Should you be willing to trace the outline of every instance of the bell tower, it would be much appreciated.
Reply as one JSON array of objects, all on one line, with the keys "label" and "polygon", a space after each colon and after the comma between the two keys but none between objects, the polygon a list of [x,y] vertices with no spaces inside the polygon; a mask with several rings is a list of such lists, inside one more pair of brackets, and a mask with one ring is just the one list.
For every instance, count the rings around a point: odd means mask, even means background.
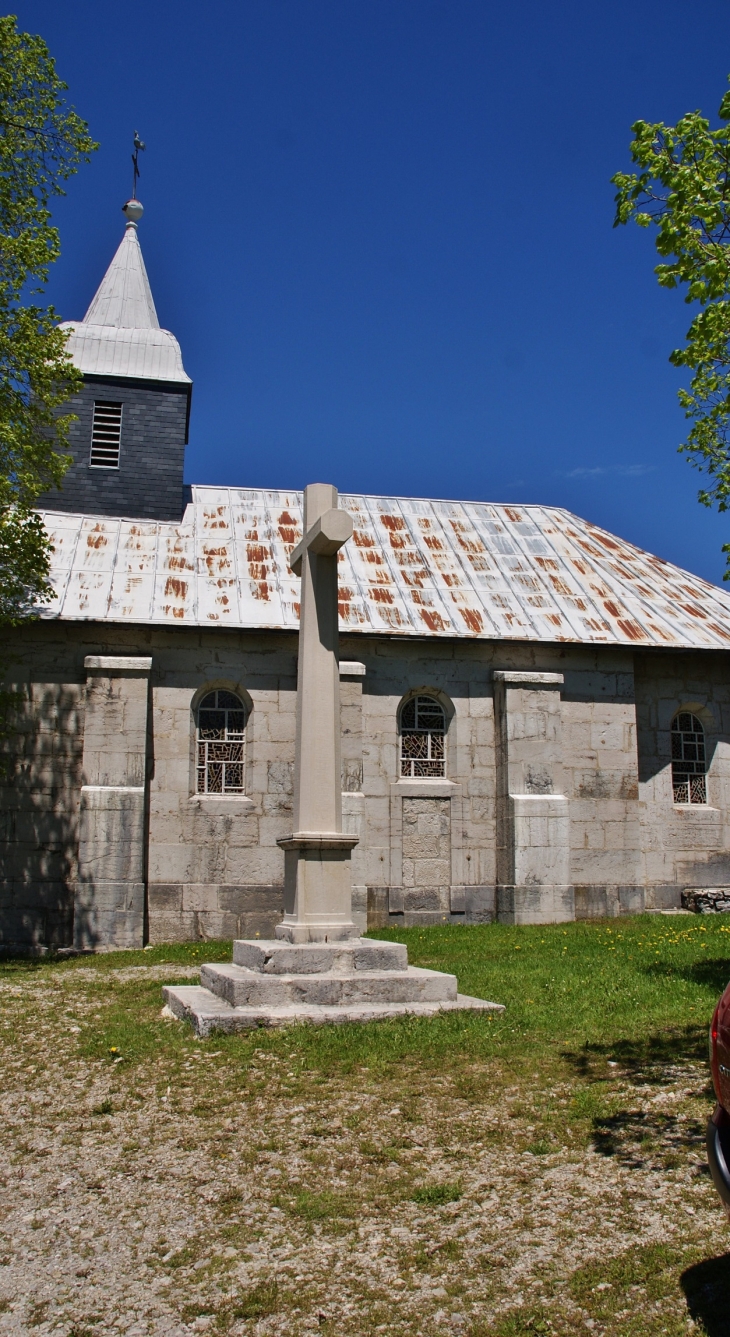
[{"label": "bell tower", "polygon": [[160,328],[138,238],[138,225],[144,209],[135,197],[123,207],[126,223],[123,238],[82,321],[62,324],[69,332],[68,349],[73,363],[83,373],[84,387],[69,403],[77,418],[70,431],[70,450],[73,460],[61,488],[45,494],[38,504],[49,510],[155,520],[180,520],[183,510],[184,449],[187,443],[192,383],[183,368],[180,346],[172,333]]}]

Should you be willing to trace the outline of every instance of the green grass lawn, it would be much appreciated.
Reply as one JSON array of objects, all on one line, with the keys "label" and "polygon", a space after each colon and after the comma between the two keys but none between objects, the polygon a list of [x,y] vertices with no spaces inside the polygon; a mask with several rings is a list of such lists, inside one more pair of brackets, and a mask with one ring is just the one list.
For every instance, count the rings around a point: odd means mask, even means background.
[{"label": "green grass lawn", "polygon": [[[389,1065],[414,1052],[432,1062],[491,1055],[506,1049],[515,1056],[531,1052],[533,1043],[594,1052],[643,1050],[653,1039],[666,1044],[667,1034],[682,1035],[681,1052],[696,1055],[695,1037],[704,1055],[711,1013],[730,976],[730,916],[644,915],[629,919],[523,928],[492,924],[381,931],[367,936],[408,945],[410,963],[456,974],[461,992],[507,1004],[505,1013],[448,1013],[433,1020],[412,1020],[333,1029],[300,1028],[257,1033],[257,1045],[296,1047],[316,1066],[351,1063],[366,1057]],[[231,960],[231,941],[213,943],[169,944],[133,952],[110,952],[94,957],[94,969],[101,974],[135,966],[170,964],[170,981],[175,979],[175,966]],[[138,1016],[122,1007],[105,1035],[94,1038],[100,1053],[114,1036],[123,1043],[130,1060],[155,1043]],[[63,975],[88,968],[88,956],[63,960],[41,959],[0,961],[0,978],[52,973]],[[246,1047],[247,1038],[226,1038],[226,1043]]]},{"label": "green grass lawn", "polygon": [[[410,963],[456,973],[460,992],[506,1004],[504,1014],[452,1013],[433,1019],[325,1029],[308,1027],[256,1033],[255,1046],[289,1051],[293,1045],[307,1063],[323,1069],[365,1061],[390,1065],[416,1053],[421,1062],[457,1062],[508,1052],[515,1058],[532,1054],[535,1042],[559,1055],[566,1051],[622,1056],[622,1060],[671,1043],[677,1057],[705,1055],[710,1016],[719,995],[730,979],[730,916],[647,915],[628,919],[535,927],[440,925],[424,929],[390,930],[372,933],[368,936],[407,943]],[[169,964],[172,982],[176,966],[231,959],[232,943],[224,942],[161,945],[141,951],[108,953],[92,958],[99,977],[123,968]],[[88,1038],[98,1055],[117,1040],[131,1062],[155,1047],[159,1026],[152,1033],[136,1010],[129,1007],[122,988],[118,1007],[108,1015],[104,1032]],[[54,962],[48,958],[0,962],[0,977],[61,976],[89,969],[88,956]],[[252,1039],[238,1036],[217,1038],[244,1054]],[[138,987],[135,980],[125,991],[134,999]]]},{"label": "green grass lawn", "polygon": [[[713,1104],[706,1056],[711,1010],[730,976],[730,916],[648,916],[539,928],[443,926],[370,935],[406,942],[411,963],[454,972],[461,992],[505,1003],[505,1013],[456,1013],[343,1027],[298,1027],[197,1040],[188,1028],[161,1017],[161,983],[190,980],[183,970],[207,960],[230,960],[231,943],[184,944],[93,957],[0,961],[2,1113],[0,1160],[34,1184],[38,1151],[38,1204],[32,1226],[5,1185],[0,1203],[0,1334],[34,1326],[15,1290],[35,1275],[26,1239],[36,1248],[39,1304],[50,1332],[100,1334],[147,1277],[150,1333],[162,1332],[171,1313],[186,1331],[342,1334],[449,1332],[499,1337],[535,1333],[730,1337],[730,1235],[704,1166],[703,1126]],[[73,1297],[47,1270],[58,1241],[53,1177],[68,1162],[68,1179],[94,1164],[91,1198],[64,1199],[65,1221],[95,1219]],[[116,1250],[114,1281],[95,1281],[102,1246]],[[65,1226],[71,1271],[82,1247]],[[125,1206],[116,1208],[117,1176]]]}]

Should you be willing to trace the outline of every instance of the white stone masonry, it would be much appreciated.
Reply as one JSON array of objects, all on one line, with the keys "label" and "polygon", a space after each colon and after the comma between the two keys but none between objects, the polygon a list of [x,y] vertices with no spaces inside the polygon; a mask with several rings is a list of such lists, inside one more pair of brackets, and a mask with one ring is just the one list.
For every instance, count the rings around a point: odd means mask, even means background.
[{"label": "white stone masonry", "polygon": [[497,914],[502,923],[543,923],[574,920],[574,893],[570,881],[570,841],[569,802],[564,792],[563,777],[561,701],[562,674],[515,671],[495,671],[494,680],[497,727]]},{"label": "white stone masonry", "polygon": [[87,681],[83,758],[83,783],[80,796],[79,857],[74,912],[74,940],[76,948],[130,948],[143,946],[145,898],[145,834],[148,692],[152,658],[86,656]]}]

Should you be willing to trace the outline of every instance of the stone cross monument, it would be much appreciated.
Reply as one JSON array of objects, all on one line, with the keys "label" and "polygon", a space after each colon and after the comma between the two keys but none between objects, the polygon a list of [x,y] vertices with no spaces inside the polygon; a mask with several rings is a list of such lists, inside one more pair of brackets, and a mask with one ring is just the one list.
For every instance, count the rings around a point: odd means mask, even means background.
[{"label": "stone cross monument", "polygon": [[342,832],[338,634],[338,551],[354,532],[350,514],[338,508],[338,492],[331,484],[309,484],[304,493],[304,536],[289,558],[291,568],[301,579],[294,797],[293,808],[294,834],[277,842],[285,852],[285,912],[283,922],[275,928],[277,938],[296,943],[337,941],[356,935],[351,909],[351,851],[358,838]]},{"label": "stone cross monument", "polygon": [[337,506],[337,489],[327,484],[311,484],[304,492],[304,536],[291,555],[290,566],[301,578],[293,833],[278,842],[285,852],[285,914],[273,941],[235,941],[232,964],[203,965],[200,985],[168,986],[162,991],[171,1014],[191,1021],[198,1035],[300,1021],[319,1022],[367,1021],[407,1014],[426,1015],[459,1008],[486,1010],[500,1005],[458,994],[455,976],[409,965],[404,944],[358,938],[351,913],[351,852],[358,838],[342,833],[338,640],[338,551],[354,532],[351,517]]}]

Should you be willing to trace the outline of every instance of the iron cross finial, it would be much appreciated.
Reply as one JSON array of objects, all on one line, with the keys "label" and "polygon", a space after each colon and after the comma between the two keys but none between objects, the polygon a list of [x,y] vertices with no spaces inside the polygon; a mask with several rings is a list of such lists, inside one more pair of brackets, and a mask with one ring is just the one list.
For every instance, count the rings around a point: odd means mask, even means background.
[{"label": "iron cross finial", "polygon": [[135,129],[133,143],[134,147],[134,151],[132,155],[133,169],[133,186],[132,199],[136,199],[136,186],[140,173],[138,165],[138,155],[139,151],[144,151],[146,147],[145,143],[140,139],[138,131]]}]

